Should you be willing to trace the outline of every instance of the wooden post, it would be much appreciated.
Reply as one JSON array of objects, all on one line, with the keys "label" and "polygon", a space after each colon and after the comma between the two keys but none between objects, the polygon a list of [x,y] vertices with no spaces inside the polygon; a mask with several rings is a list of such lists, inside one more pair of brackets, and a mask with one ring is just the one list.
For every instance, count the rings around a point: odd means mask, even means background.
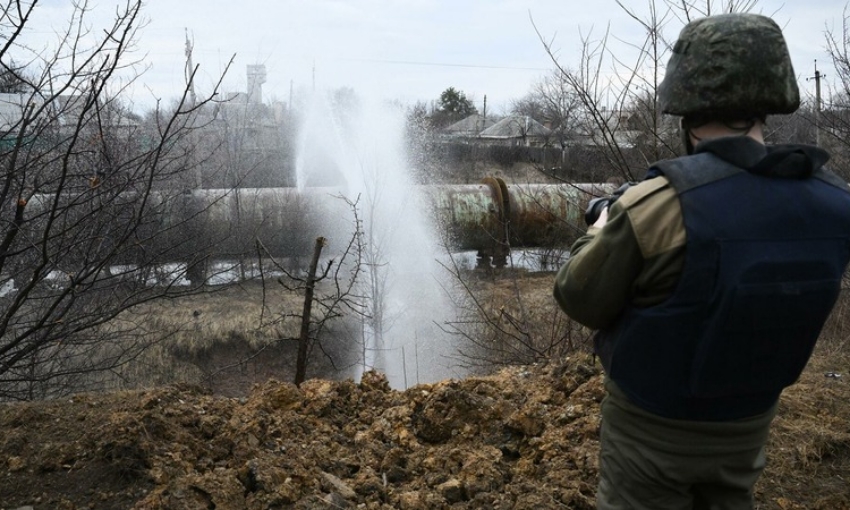
[{"label": "wooden post", "polygon": [[312,258],[308,271],[301,323],[296,364],[296,371],[294,383],[297,387],[306,379],[306,371],[307,357],[310,339],[309,332],[312,305],[318,265],[322,249],[326,243],[325,237],[317,237]]}]

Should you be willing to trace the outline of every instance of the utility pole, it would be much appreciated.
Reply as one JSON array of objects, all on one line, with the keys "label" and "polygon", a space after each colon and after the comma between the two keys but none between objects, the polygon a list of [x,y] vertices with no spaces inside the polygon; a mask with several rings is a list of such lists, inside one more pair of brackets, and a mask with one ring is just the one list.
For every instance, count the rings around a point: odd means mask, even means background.
[{"label": "utility pole", "polygon": [[814,62],[815,66],[815,72],[813,77],[807,78],[807,81],[814,79],[816,87],[816,109],[815,113],[816,119],[816,145],[820,147],[820,129],[822,104],[821,99],[821,79],[826,77],[826,75],[822,75],[817,68],[817,61],[816,58]]},{"label": "utility pole", "polygon": [[[196,157],[197,146],[199,142],[196,130],[196,121],[198,112],[194,111],[197,105],[197,99],[194,84],[196,70],[193,61],[193,43],[190,39],[187,26],[185,32],[185,55],[186,59],[185,76],[188,93],[188,109],[191,113],[189,119],[189,132],[190,148],[188,166],[190,170],[191,180],[189,184],[190,189],[203,189],[203,173]],[[187,277],[194,286],[207,280],[207,273],[208,255],[204,255],[187,267]]]},{"label": "utility pole", "polygon": [[480,134],[483,130],[487,128],[486,121],[487,101],[487,97],[488,96],[484,95],[483,108],[483,113],[480,121],[481,123],[480,128],[476,125],[476,136]]},{"label": "utility pole", "polygon": [[195,91],[194,82],[195,74],[196,70],[193,61],[193,42],[190,38],[187,26],[185,29],[185,56],[186,60],[185,69],[185,73],[186,85],[188,89],[188,110],[192,112],[190,119],[190,130],[189,135],[191,142],[192,149],[190,166],[192,170],[193,181],[190,186],[195,189],[202,189],[203,182],[203,178],[201,170],[194,158],[194,152],[197,148],[198,139],[195,135],[195,119],[197,114],[194,110],[197,105],[197,99]]},{"label": "utility pole", "polygon": [[186,74],[187,85],[189,86],[189,90],[190,108],[194,108],[196,104],[196,97],[194,85],[194,77],[195,71],[192,56],[193,48],[193,44],[190,40],[188,32],[188,28],[185,28],[186,39],[185,44],[186,68],[185,74]]}]

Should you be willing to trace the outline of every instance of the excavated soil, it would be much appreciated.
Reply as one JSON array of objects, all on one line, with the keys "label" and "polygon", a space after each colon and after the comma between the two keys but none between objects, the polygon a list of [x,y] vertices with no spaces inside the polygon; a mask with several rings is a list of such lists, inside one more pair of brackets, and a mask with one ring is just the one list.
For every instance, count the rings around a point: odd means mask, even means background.
[{"label": "excavated soil", "polygon": [[[311,380],[299,387],[274,380],[255,386],[247,398],[229,398],[207,394],[198,388],[178,387],[102,395],[81,395],[63,401],[0,405],[0,509],[339,509],[593,509],[598,466],[599,404],[604,395],[599,368],[581,354],[557,365],[509,368],[491,376],[444,381],[395,392],[379,373],[368,372],[360,383]],[[850,388],[834,357],[815,359],[799,384],[786,391],[770,444],[768,469],[757,487],[758,509],[849,509],[850,502]]]}]

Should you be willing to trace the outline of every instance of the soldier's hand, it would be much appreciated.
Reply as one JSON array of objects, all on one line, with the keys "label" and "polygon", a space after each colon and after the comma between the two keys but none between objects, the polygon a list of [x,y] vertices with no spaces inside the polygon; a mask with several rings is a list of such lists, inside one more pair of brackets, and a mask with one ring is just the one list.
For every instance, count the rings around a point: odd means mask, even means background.
[{"label": "soldier's hand", "polygon": [[597,228],[601,228],[607,223],[608,217],[609,209],[610,208],[606,207],[600,212],[599,216],[592,226]]}]

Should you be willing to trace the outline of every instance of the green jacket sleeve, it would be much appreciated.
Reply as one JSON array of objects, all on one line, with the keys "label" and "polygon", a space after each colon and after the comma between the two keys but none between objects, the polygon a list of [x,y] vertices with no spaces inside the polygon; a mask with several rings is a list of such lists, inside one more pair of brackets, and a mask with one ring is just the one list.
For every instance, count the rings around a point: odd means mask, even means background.
[{"label": "green jacket sleeve", "polygon": [[602,229],[590,227],[587,234],[574,243],[568,260],[556,276],[554,296],[561,307],[571,318],[591,328],[603,329],[612,325],[627,306],[644,307],[657,305],[667,299],[674,291],[685,261],[686,234],[678,196],[665,177],[656,177],[632,187],[611,207],[608,221]]},{"label": "green jacket sleeve", "polygon": [[634,283],[642,269],[643,258],[627,212],[618,201],[610,208],[608,221],[602,229],[591,227],[585,235],[577,240],[571,248],[570,257],[557,274],[554,289],[554,297],[562,309],[573,319],[591,328],[602,329],[612,324],[630,300]]}]

